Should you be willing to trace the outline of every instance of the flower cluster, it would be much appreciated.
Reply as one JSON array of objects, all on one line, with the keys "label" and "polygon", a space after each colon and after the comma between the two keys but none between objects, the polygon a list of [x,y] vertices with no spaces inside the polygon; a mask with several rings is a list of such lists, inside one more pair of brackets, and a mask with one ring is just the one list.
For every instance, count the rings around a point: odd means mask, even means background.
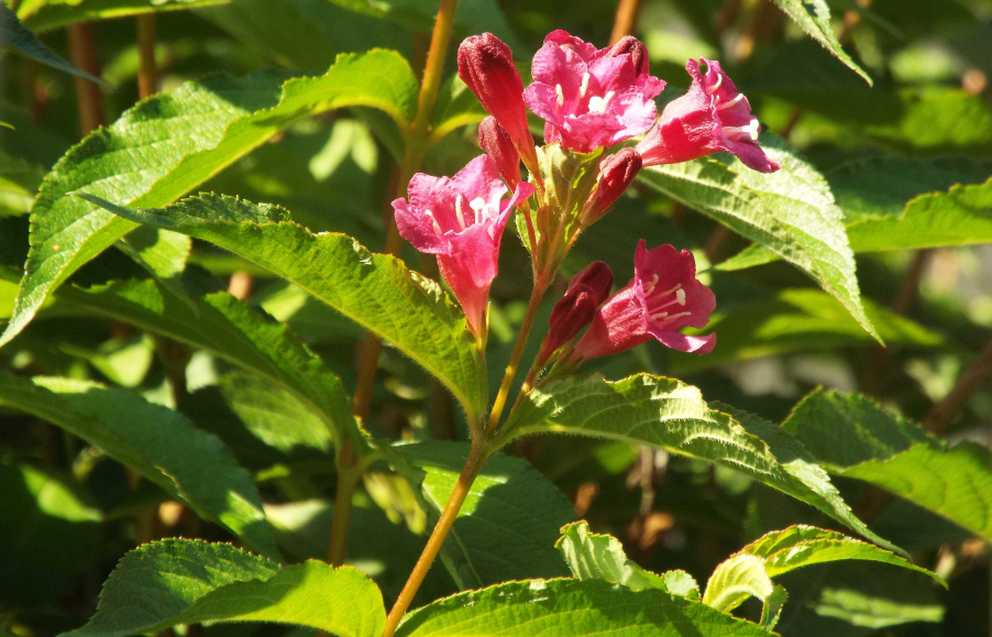
[{"label": "flower cluster", "polygon": [[[502,234],[515,209],[521,209],[527,234],[523,241],[531,253],[536,287],[543,294],[578,234],[604,216],[644,167],[686,161],[721,151],[731,152],[752,169],[768,173],[779,169],[757,143],[759,126],[748,101],[715,60],[689,60],[686,68],[693,82],[687,92],[657,113],[655,100],[667,84],[651,74],[646,46],[631,36],[600,49],[560,29],[549,33],[531,63],[533,82],[525,88],[507,45],[491,33],[469,37],[458,47],[458,74],[490,115],[479,125],[478,142],[484,152],[451,178],[415,174],[408,185],[408,197],[393,201],[398,232],[419,250],[436,256],[440,272],[462,307],[471,330],[483,341],[487,330],[486,311],[490,286],[496,276]],[[684,327],[704,328],[715,306],[714,294],[696,278],[693,254],[666,244],[649,250],[643,239],[636,247],[633,280],[611,296],[613,274],[605,263],[595,262],[575,276],[551,313],[549,329],[538,356],[537,367],[553,362],[570,367],[590,358],[616,353],[653,339],[674,350],[707,353],[715,346],[715,335],[693,336],[682,334]],[[544,121],[544,146],[537,148],[528,125],[527,109]],[[637,145],[615,147],[642,135]]]}]

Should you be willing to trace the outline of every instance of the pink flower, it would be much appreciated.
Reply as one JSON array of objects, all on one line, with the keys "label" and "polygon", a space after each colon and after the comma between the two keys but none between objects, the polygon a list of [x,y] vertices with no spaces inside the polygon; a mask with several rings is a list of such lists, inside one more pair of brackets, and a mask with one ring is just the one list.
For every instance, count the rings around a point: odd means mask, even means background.
[{"label": "pink flower", "polygon": [[543,365],[553,352],[576,336],[593,318],[597,309],[608,297],[613,281],[613,275],[608,265],[601,261],[595,261],[572,278],[565,293],[552,310],[549,322],[549,330],[538,356],[538,365]]},{"label": "pink flower", "polygon": [[458,75],[473,92],[487,112],[491,114],[508,135],[528,167],[536,167],[536,157],[533,140],[528,127],[526,111],[522,97],[523,83],[513,63],[512,52],[508,45],[490,32],[467,37],[459,46],[457,53]]},{"label": "pink flower", "polygon": [[708,353],[715,347],[716,338],[714,334],[703,336],[685,336],[679,330],[688,326],[703,328],[716,305],[712,291],[695,278],[695,263],[692,254],[686,250],[678,251],[668,243],[648,251],[643,239],[638,244],[635,256],[634,278],[600,307],[589,329],[577,344],[571,360],[575,362],[623,351],[654,338],[667,347],[685,352]]},{"label": "pink flower", "polygon": [[487,116],[480,124],[478,130],[478,141],[481,148],[493,161],[505,181],[510,188],[514,188],[521,180],[520,165],[520,157],[505,129],[502,128],[493,116]]},{"label": "pink flower", "polygon": [[[687,61],[686,69],[694,81],[686,94],[667,104],[656,124],[637,146],[646,166],[683,162],[720,151],[727,151],[736,155],[750,168],[763,172],[773,172],[779,169],[778,164],[768,158],[758,144],[759,122],[753,115],[747,98],[739,92],[731,79],[722,69],[718,61],[704,59]],[[706,63],[706,75],[701,74],[700,65]]]},{"label": "pink flower", "polygon": [[498,271],[498,257],[502,235],[513,209],[534,192],[529,183],[519,183],[508,200],[503,199],[508,190],[501,179],[492,160],[487,155],[479,155],[452,177],[435,177],[421,173],[414,174],[408,185],[408,199],[398,198],[392,202],[399,233],[419,251],[437,255],[439,270],[461,305],[471,328],[478,336],[483,333],[490,285]]},{"label": "pink flower", "polygon": [[626,147],[604,159],[600,165],[598,183],[595,191],[586,205],[582,217],[583,224],[590,225],[602,217],[628,187],[642,166],[642,159],[635,149]]},{"label": "pink flower", "polygon": [[633,37],[626,37],[609,48],[600,49],[562,30],[556,30],[548,34],[541,49],[534,56],[532,67],[533,82],[524,92],[524,100],[529,108],[545,120],[545,142],[560,142],[565,148],[585,152],[612,145],[647,131],[655,120],[656,110],[654,99],[664,88],[665,82],[649,74],[649,63],[644,45]]}]

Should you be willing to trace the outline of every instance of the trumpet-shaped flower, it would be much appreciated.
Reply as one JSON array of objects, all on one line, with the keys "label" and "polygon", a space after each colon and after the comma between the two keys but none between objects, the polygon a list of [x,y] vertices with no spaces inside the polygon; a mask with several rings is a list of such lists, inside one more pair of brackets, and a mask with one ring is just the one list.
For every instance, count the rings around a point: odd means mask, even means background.
[{"label": "trumpet-shaped flower", "polygon": [[600,307],[588,330],[576,345],[572,358],[574,362],[620,352],[653,339],[672,349],[695,353],[707,353],[715,346],[716,338],[714,334],[703,336],[686,336],[679,331],[685,327],[705,327],[715,306],[715,298],[711,290],[695,278],[695,260],[688,250],[678,250],[667,244],[648,250],[643,239],[637,246],[633,279]]},{"label": "trumpet-shaped flower", "polygon": [[613,283],[613,275],[608,265],[601,261],[595,261],[572,278],[565,293],[552,309],[549,321],[549,330],[538,356],[538,365],[543,364],[560,347],[576,336],[593,318],[597,309],[608,297]]},{"label": "trumpet-shaped flower", "polygon": [[[637,147],[645,166],[683,162],[720,151],[728,151],[740,158],[750,168],[763,172],[773,172],[779,169],[778,164],[768,158],[757,142],[760,126],[745,95],[741,93],[716,60],[699,59],[687,61],[686,69],[693,81],[688,91],[682,96],[667,104],[657,122]],[[706,64],[705,75],[700,69],[701,62]]]},{"label": "trumpet-shaped flower", "polygon": [[492,160],[486,155],[479,155],[452,177],[435,177],[421,173],[414,174],[408,186],[408,199],[398,198],[392,202],[398,230],[418,251],[436,255],[440,272],[462,306],[470,327],[478,335],[483,334],[490,284],[497,275],[500,244],[506,224],[515,208],[533,193],[533,186],[525,182],[518,184],[509,198],[505,198],[508,190]]},{"label": "trumpet-shaped flower", "polygon": [[588,152],[617,143],[647,131],[655,120],[656,110],[654,99],[664,88],[665,82],[650,74],[647,53],[643,44],[633,37],[627,36],[609,48],[600,49],[560,29],[548,33],[541,48],[534,56],[532,67],[533,82],[524,90],[524,100],[530,109],[545,120],[545,142],[560,143],[563,147],[581,152]]}]

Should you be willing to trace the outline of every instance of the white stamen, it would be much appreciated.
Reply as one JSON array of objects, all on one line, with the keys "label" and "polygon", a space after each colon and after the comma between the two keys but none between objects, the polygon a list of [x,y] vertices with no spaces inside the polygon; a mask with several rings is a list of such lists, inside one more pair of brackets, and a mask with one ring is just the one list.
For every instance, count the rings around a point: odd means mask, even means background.
[{"label": "white stamen", "polygon": [[675,293],[676,293],[676,302],[681,306],[685,306],[686,302],[686,294],[683,288],[678,288]]},{"label": "white stamen", "polygon": [[742,137],[746,137],[753,141],[757,141],[760,129],[760,124],[757,118],[752,118],[746,126],[732,127],[725,127],[722,129],[725,135],[733,139],[739,139]]},{"label": "white stamen", "polygon": [[470,201],[469,204],[470,207],[473,211],[473,222],[478,222],[482,216],[482,211],[486,208],[486,203],[485,199],[481,197],[477,197]]},{"label": "white stamen", "polygon": [[733,99],[725,102],[717,106],[717,110],[725,110],[731,108],[735,106],[742,101],[746,100],[744,93],[738,93]]},{"label": "white stamen", "polygon": [[434,216],[433,211],[428,209],[423,213],[431,219],[432,224],[433,228],[437,234],[443,234],[441,227],[437,220]]},{"label": "white stamen", "polygon": [[588,89],[589,82],[590,78],[590,74],[588,72],[584,72],[582,76],[580,87],[579,96],[580,98],[584,97]]},{"label": "white stamen", "polygon": [[692,313],[688,311],[685,311],[669,315],[667,312],[659,312],[651,315],[651,318],[656,321],[673,321],[679,318],[686,316],[690,316]]},{"label": "white stamen", "polygon": [[461,195],[457,195],[455,201],[455,207],[456,217],[461,229],[465,229],[466,225],[464,214],[462,208],[462,200],[465,198]]},{"label": "white stamen", "polygon": [[604,97],[594,96],[589,99],[588,108],[588,113],[596,113],[600,114],[605,113],[607,106],[614,95],[614,91],[608,91]]},{"label": "white stamen", "polygon": [[562,85],[559,83],[555,85],[556,98],[556,102],[559,107],[563,106],[565,100]]},{"label": "white stamen", "polygon": [[722,73],[717,75],[717,81],[710,87],[706,88],[706,92],[710,95],[714,94],[719,89],[722,84],[723,75]]}]

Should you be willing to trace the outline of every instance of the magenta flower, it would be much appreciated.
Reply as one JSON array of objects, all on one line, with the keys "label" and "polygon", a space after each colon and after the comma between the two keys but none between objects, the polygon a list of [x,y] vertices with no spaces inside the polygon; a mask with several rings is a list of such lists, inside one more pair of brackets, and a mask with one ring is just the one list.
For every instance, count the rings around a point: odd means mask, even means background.
[{"label": "magenta flower", "polygon": [[[739,92],[731,79],[722,69],[718,61],[703,59],[688,61],[685,68],[694,81],[686,94],[667,104],[656,124],[637,146],[646,166],[683,162],[720,151],[728,151],[740,158],[750,168],[763,172],[775,172],[780,166],[768,158],[758,144],[759,122],[754,116],[746,96]],[[700,63],[706,63],[705,76],[700,70]]]},{"label": "magenta flower", "polygon": [[573,362],[620,352],[654,338],[667,347],[684,352],[709,353],[715,345],[716,335],[688,336],[678,331],[687,326],[702,328],[706,325],[715,306],[715,298],[711,290],[695,278],[695,263],[692,254],[686,250],[678,251],[668,244],[649,250],[642,239],[638,244],[635,256],[634,278],[600,307],[588,330],[578,343],[571,358]]},{"label": "magenta flower", "polygon": [[459,46],[457,53],[458,75],[473,92],[487,112],[491,114],[508,135],[528,167],[536,167],[536,157],[533,139],[528,128],[526,110],[523,100],[523,83],[513,62],[511,48],[490,32],[467,37]]},{"label": "magenta flower", "polygon": [[470,327],[478,336],[483,333],[489,288],[498,271],[498,257],[503,231],[515,207],[533,193],[533,187],[527,182],[518,184],[508,200],[503,199],[508,190],[491,159],[485,155],[479,155],[452,177],[435,177],[421,173],[414,174],[408,185],[408,199],[398,198],[392,202],[399,233],[419,251],[436,255],[440,272],[462,306]]},{"label": "magenta flower", "polygon": [[545,142],[559,142],[565,148],[585,152],[612,145],[647,131],[655,120],[656,110],[654,99],[664,88],[665,82],[649,74],[649,63],[644,45],[633,37],[626,37],[609,48],[600,49],[562,30],[555,30],[546,36],[543,46],[534,56],[532,67],[533,82],[524,90],[524,101],[531,110],[545,120]]}]

